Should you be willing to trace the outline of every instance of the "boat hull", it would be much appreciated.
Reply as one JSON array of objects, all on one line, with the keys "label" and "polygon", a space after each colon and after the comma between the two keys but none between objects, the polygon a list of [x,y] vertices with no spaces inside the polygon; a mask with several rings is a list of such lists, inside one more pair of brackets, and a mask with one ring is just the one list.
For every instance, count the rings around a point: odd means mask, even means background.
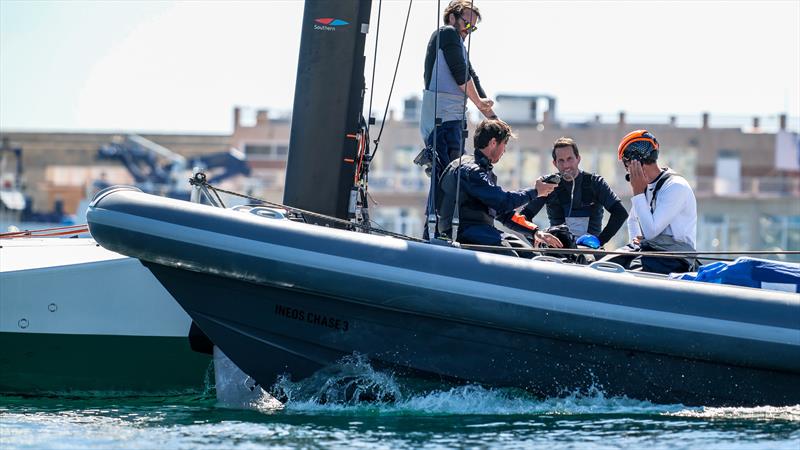
[{"label": "boat hull", "polygon": [[0,241],[0,393],[35,395],[47,394],[154,395],[187,392],[203,392],[211,356],[192,351],[189,339],[191,320],[152,274],[137,260],[113,253],[97,245],[93,239],[17,239]]},{"label": "boat hull", "polygon": [[672,280],[479,253],[323,228],[155,198],[127,190],[95,200],[88,216],[93,235],[106,247],[141,259],[193,319],[236,364],[266,387],[282,372],[301,378],[353,351],[366,355],[376,364],[419,375],[495,385],[521,387],[546,397],[597,386],[609,395],[625,395],[644,400],[692,405],[780,405],[800,403],[800,357],[799,300],[792,294]]},{"label": "boat hull", "polygon": [[203,392],[210,367],[210,359],[205,355],[191,351],[187,337],[96,335],[0,332],[0,345],[3,349],[3,357],[0,363],[0,392],[5,394],[28,395],[93,395],[106,396],[153,395],[157,396]]},{"label": "boat hull", "polygon": [[[486,324],[471,323],[444,317],[433,317],[350,302],[345,300],[250,283],[157,265],[148,265],[203,330],[240,368],[267,388],[283,373],[301,379],[353,352],[369,356],[373,363],[404,375],[523,388],[540,396],[556,396],[596,388],[608,395],[629,397],[661,403],[682,403],[688,405],[786,405],[799,404],[798,375],[719,364],[650,352],[550,338],[532,333],[509,331]],[[222,312],[214,298],[226,298]]]}]

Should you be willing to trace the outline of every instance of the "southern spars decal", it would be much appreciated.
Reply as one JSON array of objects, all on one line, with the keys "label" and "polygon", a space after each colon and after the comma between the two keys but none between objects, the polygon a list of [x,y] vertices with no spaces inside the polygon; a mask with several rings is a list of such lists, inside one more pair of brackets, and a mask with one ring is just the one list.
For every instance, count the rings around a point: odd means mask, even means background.
[{"label": "southern spars decal", "polygon": [[317,18],[315,20],[314,29],[324,31],[336,31],[336,27],[349,25],[349,22],[340,19],[330,18]]}]

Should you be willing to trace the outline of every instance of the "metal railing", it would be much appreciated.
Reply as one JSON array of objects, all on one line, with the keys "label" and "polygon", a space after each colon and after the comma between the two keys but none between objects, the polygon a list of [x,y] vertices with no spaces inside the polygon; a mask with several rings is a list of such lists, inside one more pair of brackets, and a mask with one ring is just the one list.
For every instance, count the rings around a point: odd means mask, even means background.
[{"label": "metal railing", "polygon": [[778,177],[742,177],[738,180],[729,180],[719,177],[697,177],[694,188],[697,195],[724,197],[800,197],[800,178]]}]

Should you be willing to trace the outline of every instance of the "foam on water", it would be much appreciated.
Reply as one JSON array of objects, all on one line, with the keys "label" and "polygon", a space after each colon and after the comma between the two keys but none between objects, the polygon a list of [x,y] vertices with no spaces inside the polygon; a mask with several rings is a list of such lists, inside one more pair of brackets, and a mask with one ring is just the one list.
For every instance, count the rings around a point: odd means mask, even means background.
[{"label": "foam on water", "polygon": [[[510,416],[515,415],[577,416],[584,415],[649,415],[665,417],[734,420],[760,420],[800,422],[800,405],[785,407],[725,408],[689,407],[679,404],[665,405],[624,397],[608,397],[601,387],[593,386],[587,390],[575,390],[558,397],[543,399],[534,396],[524,390],[511,388],[491,388],[473,384],[453,385],[401,378],[390,372],[375,370],[364,356],[354,353],[302,380],[293,382],[288,376],[281,377],[268,391],[253,385],[251,380],[228,361],[217,365],[217,390],[218,406],[229,408],[254,410],[266,413],[284,412],[298,414],[364,415],[370,416],[453,415],[477,416],[482,415]],[[219,370],[226,367],[226,373]]]},{"label": "foam on water", "polygon": [[732,419],[755,420],[765,420],[769,421],[780,420],[794,422],[800,422],[800,405],[780,407],[767,406],[751,407],[720,407],[718,408],[706,407],[690,409],[685,409],[677,412],[673,415],[685,417],[715,419]]}]

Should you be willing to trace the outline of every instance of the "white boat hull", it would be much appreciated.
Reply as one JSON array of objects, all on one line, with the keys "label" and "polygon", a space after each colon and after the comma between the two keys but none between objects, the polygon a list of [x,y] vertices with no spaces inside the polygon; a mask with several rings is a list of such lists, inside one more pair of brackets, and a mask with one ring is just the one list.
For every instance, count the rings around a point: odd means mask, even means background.
[{"label": "white boat hull", "polygon": [[188,339],[191,320],[147,269],[137,260],[105,250],[90,239],[18,239],[0,241],[0,372],[0,392],[26,393],[92,391],[110,392],[170,392],[202,389],[209,358],[191,350]]}]

